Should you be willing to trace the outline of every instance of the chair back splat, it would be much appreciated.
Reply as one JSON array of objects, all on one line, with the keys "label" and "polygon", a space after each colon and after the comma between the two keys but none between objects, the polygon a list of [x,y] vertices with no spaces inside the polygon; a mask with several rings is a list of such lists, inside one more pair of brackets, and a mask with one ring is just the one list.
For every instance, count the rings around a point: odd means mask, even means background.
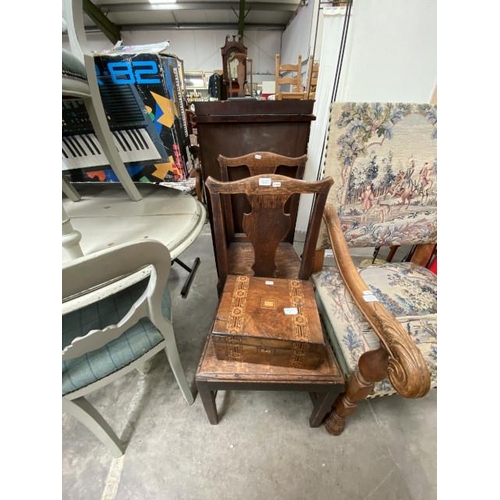
[{"label": "chair back splat", "polygon": [[[239,180],[251,176],[263,174],[276,174],[298,179],[302,179],[307,161],[307,155],[302,155],[298,157],[290,157],[266,151],[258,151],[236,157],[227,157],[220,154],[217,159],[220,166],[220,179],[225,182]],[[251,208],[245,195],[233,195],[223,197],[227,236],[230,241],[241,237],[243,213],[248,212]],[[288,242],[293,243],[299,200],[299,195],[293,195],[287,202],[285,209],[291,218],[290,230],[286,238]],[[241,234],[236,236],[236,232]]]},{"label": "chair back splat", "polygon": [[[310,182],[273,174],[263,174],[232,182],[221,182],[209,177],[206,183],[210,196],[214,220],[213,224],[216,246],[216,258],[219,275],[219,292],[222,288],[229,274],[250,275],[266,277],[296,278],[306,280],[311,276],[314,262],[315,248],[327,195],[333,181],[329,178],[319,181]],[[291,244],[284,241],[290,229],[291,218],[285,207],[291,196],[311,194],[314,199],[301,260],[297,255]],[[242,242],[228,242],[222,196],[246,195],[251,210],[243,215],[242,227],[247,240]]]}]

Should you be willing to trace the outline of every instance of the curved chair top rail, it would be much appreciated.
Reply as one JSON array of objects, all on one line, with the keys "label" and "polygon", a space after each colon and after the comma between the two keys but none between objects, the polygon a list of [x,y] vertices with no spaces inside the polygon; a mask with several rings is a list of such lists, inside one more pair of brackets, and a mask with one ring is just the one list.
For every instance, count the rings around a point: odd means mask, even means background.
[{"label": "curved chair top rail", "polygon": [[224,182],[218,181],[209,176],[206,181],[206,186],[211,193],[230,194],[244,194],[252,196],[271,195],[278,194],[282,195],[299,193],[304,194],[318,194],[327,193],[333,184],[333,180],[330,176],[318,181],[307,181],[276,174],[262,174],[230,182]]},{"label": "curved chair top rail", "polygon": [[159,241],[153,240],[142,240],[123,244],[86,255],[63,264],[62,269],[62,298],[64,299],[78,295],[110,283],[118,278],[130,275],[148,266],[153,266],[156,272],[157,279],[160,283],[167,280],[170,272],[171,258],[169,249]]},{"label": "curved chair top rail", "polygon": [[275,153],[266,151],[257,151],[235,157],[227,157],[221,154],[220,153],[217,159],[221,167],[226,166],[226,167],[239,166],[257,167],[268,166],[272,167],[285,166],[291,166],[305,167],[307,160],[307,154],[297,157],[290,157]]}]

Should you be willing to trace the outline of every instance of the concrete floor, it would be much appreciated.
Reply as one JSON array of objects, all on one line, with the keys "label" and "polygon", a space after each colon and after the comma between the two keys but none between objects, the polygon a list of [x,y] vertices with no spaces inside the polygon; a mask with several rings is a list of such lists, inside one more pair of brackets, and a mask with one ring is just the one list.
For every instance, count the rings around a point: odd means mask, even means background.
[{"label": "concrete floor", "polygon": [[[220,392],[216,398],[221,421],[215,427],[209,424],[199,396],[191,407],[184,401],[166,361],[165,354],[155,356],[150,372],[144,375],[135,371],[91,395],[89,399],[105,417],[121,439],[128,443],[125,455],[115,460],[94,436],[73,417],[62,416],[62,499],[67,500],[282,500],[362,500],[429,500],[437,498],[437,422],[437,390],[420,400],[408,400],[395,396],[362,402],[357,411],[348,421],[344,433],[337,437],[328,434],[323,426],[314,429],[307,426],[312,406],[308,393],[290,392]],[[195,372],[217,303],[215,266],[209,227],[207,223],[195,243],[179,257],[189,266],[198,255],[202,261],[186,299],[179,294],[187,273],[177,264],[172,267],[171,280],[175,331],[181,358],[189,381],[194,381]]]}]

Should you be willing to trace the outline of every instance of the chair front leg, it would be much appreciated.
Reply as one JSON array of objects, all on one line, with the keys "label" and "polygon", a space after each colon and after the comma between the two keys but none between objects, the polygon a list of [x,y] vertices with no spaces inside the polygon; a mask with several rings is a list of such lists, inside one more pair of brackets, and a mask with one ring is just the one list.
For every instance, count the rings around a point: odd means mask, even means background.
[{"label": "chair front leg", "polygon": [[387,377],[388,354],[382,347],[376,350],[365,352],[359,359],[357,370],[350,375],[345,392],[341,393],[334,402],[332,411],[326,420],[325,425],[326,430],[331,434],[335,435],[339,435],[344,431],[346,417],[354,412],[357,407],[357,402],[366,398],[372,391],[375,383],[380,381]]},{"label": "chair front leg", "polygon": [[62,400],[62,412],[70,414],[87,427],[102,443],[109,450],[113,457],[118,458],[124,454],[125,446],[120,440],[112,429],[97,410],[83,397],[77,398],[73,400],[69,400],[63,397]]}]

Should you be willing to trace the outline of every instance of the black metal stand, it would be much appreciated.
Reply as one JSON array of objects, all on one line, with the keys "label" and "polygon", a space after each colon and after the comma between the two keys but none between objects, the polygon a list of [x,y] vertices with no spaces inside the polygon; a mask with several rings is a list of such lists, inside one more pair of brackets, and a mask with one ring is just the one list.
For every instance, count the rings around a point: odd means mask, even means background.
[{"label": "black metal stand", "polygon": [[195,274],[200,263],[200,259],[198,256],[194,261],[193,265],[191,268],[179,259],[174,257],[173,262],[178,264],[187,271],[190,273],[186,280],[181,291],[181,295],[184,299],[187,295],[190,287]]}]

